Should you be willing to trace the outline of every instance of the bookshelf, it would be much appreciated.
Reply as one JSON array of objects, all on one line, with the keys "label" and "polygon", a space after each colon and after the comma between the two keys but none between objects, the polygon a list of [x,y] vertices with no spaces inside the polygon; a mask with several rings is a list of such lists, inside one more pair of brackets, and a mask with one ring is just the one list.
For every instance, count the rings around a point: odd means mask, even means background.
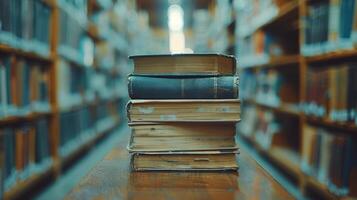
[{"label": "bookshelf", "polygon": [[[334,96],[328,96],[328,102],[322,97],[314,97],[314,91],[310,91],[315,78],[325,84],[327,88],[320,87],[314,90],[333,92],[335,72],[342,73],[343,69],[348,70],[352,73],[355,66],[343,66],[347,63],[356,63],[356,50],[347,43],[355,44],[352,34],[348,40],[344,38],[336,41],[330,35],[324,42],[312,43],[319,38],[306,35],[313,32],[306,33],[306,19],[313,18],[314,27],[307,27],[312,29],[316,26],[320,34],[324,34],[323,30],[328,31],[328,25],[317,26],[318,23],[327,23],[323,21],[316,21],[319,16],[310,16],[311,9],[320,9],[318,13],[322,16],[327,8],[317,8],[328,5],[327,1],[284,0],[286,1],[268,1],[263,5],[243,5],[238,1],[234,2],[235,12],[237,12],[236,41],[237,56],[243,63],[239,63],[241,78],[241,98],[243,102],[243,121],[238,126],[240,139],[247,142],[278,169],[282,171],[298,190],[308,198],[317,199],[347,199],[356,196],[356,185],[354,172],[349,175],[349,191],[331,185],[332,178],[320,171],[314,172],[308,171],[304,165],[308,154],[306,149],[313,144],[307,138],[311,135],[315,134],[316,128],[321,136],[330,141],[343,141],[349,139],[355,142],[356,122],[352,120],[354,114],[346,114],[345,110],[336,111],[333,102]],[[262,145],[261,131],[268,135],[264,139],[271,140],[271,144],[267,146]],[[338,167],[332,164],[326,164],[326,160],[317,162],[321,165],[317,170],[326,170],[326,165],[333,167]],[[329,84],[322,81],[323,73],[329,73]],[[348,86],[339,84],[337,90],[342,90]],[[311,100],[321,102],[316,105],[308,104]],[[332,155],[335,151],[328,151],[325,155]],[[348,171],[340,168],[333,168],[334,172],[339,170]],[[327,152],[326,147],[321,147],[320,151]],[[347,101],[337,97],[337,102]],[[286,45],[292,45],[292,49],[286,49]],[[278,48],[278,54],[270,49]],[[253,129],[257,124],[263,128]],[[278,125],[283,127],[272,131]],[[284,129],[284,124],[288,124],[288,129]],[[246,59],[255,61],[245,63]],[[348,96],[349,89],[343,94]],[[281,38],[289,37],[290,41]],[[346,3],[350,1],[334,1]],[[258,96],[262,90],[264,95]],[[316,76],[310,75],[316,71]],[[289,25],[294,26],[286,30]],[[291,94],[291,89],[296,94]],[[253,77],[256,81],[250,81]]]},{"label": "bookshelf", "polygon": [[[107,56],[107,51],[101,52],[99,45],[112,42],[109,37],[102,37],[107,32],[100,32],[101,26],[105,25],[109,27],[116,23],[109,20],[99,22],[93,20],[94,15],[103,15],[115,13],[112,2],[106,6],[100,6],[97,0],[85,1],[70,4],[74,1],[58,0],[39,0],[31,1],[34,5],[17,0],[13,1],[6,0],[1,3],[0,8],[11,6],[11,13],[15,7],[38,6],[40,11],[30,14],[33,18],[34,27],[25,25],[23,29],[13,26],[9,20],[0,14],[0,21],[4,24],[0,30],[0,55],[1,73],[11,68],[21,68],[22,71],[11,72],[11,81],[6,82],[7,75],[0,77],[1,83],[10,83],[4,91],[10,91],[11,99],[1,97],[0,130],[1,142],[9,142],[9,137],[15,146],[5,145],[5,150],[12,153],[14,162],[10,164],[5,181],[0,183],[0,187],[4,187],[4,193],[0,193],[0,199],[16,199],[30,193],[30,189],[43,184],[44,180],[54,180],[81,155],[86,152],[98,141],[121,124],[120,114],[123,109],[122,99],[126,98],[125,81],[126,58],[129,50],[115,42],[108,48],[112,61],[110,66],[104,66],[97,60],[102,56]],[[111,34],[120,35],[122,43],[126,42],[125,28],[121,29],[109,29]],[[42,21],[42,32],[36,32],[36,20]],[[25,144],[29,153],[19,153],[21,144]],[[17,89],[21,89],[19,94],[13,92],[13,82],[16,83]],[[48,16],[47,21],[43,19],[37,20],[41,14]],[[31,82],[28,87],[21,83],[27,81]],[[38,81],[38,85],[31,84],[34,80]],[[121,2],[126,6],[131,2]],[[5,160],[10,157],[5,153]],[[22,15],[20,8],[17,14]],[[24,20],[23,24],[29,23]],[[81,11],[72,12],[77,9]]]}]

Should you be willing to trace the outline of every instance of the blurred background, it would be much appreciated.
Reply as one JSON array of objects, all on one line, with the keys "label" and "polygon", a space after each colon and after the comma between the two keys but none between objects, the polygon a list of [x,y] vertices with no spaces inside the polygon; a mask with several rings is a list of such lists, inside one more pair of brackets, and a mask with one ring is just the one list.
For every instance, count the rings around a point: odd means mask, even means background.
[{"label": "blurred background", "polygon": [[90,151],[101,151],[97,144],[104,138],[110,137],[126,126],[125,105],[128,99],[127,90],[127,76],[134,69],[127,56],[138,54],[200,53],[220,53],[237,56],[240,79],[240,98],[242,102],[242,120],[237,129],[239,145],[248,150],[275,179],[289,186],[289,192],[315,199],[324,199],[353,197],[357,195],[356,171],[357,93],[357,3],[353,0],[191,0],[0,0],[0,160],[2,173],[0,179],[0,199],[14,199],[30,193],[40,193],[44,180],[52,183]]}]

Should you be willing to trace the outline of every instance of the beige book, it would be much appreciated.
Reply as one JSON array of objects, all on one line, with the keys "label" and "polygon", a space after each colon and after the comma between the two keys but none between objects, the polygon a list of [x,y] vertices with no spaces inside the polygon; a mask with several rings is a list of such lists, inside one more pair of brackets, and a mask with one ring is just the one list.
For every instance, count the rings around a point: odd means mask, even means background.
[{"label": "beige book", "polygon": [[128,102],[127,109],[127,114],[130,122],[238,122],[240,119],[240,101],[235,99],[230,100],[226,99],[224,100],[132,100]]},{"label": "beige book", "polygon": [[135,123],[129,124],[132,132],[131,139],[127,149],[131,152],[154,151],[181,151],[210,150],[236,150],[237,148],[235,140],[235,123]]},{"label": "beige book", "polygon": [[234,57],[225,55],[217,54],[164,54],[160,55],[142,55],[130,56],[134,63],[134,73],[132,74],[139,75],[204,75],[232,75],[236,73],[236,61]]},{"label": "beige book", "polygon": [[131,160],[131,164],[132,170],[137,171],[234,171],[238,170],[238,165],[236,159],[236,152],[232,151],[225,152],[215,151],[211,151],[209,152],[187,152],[165,153],[136,153],[132,154]]}]

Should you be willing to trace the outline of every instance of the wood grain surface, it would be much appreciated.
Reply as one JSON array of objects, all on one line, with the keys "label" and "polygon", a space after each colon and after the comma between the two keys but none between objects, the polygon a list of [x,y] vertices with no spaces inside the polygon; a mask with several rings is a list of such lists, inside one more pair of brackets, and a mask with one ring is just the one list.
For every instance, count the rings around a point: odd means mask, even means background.
[{"label": "wood grain surface", "polygon": [[226,199],[283,199],[285,200],[294,198],[286,191],[253,160],[242,150],[238,160],[240,168],[238,173],[196,172],[192,173],[184,172],[131,172],[129,166],[129,154],[126,148],[129,138],[129,133],[122,136],[114,149],[106,155],[104,159],[95,166],[67,196],[66,199],[125,199],[152,200],[168,199],[172,200],[177,199],[181,200],[188,199],[202,199],[206,200],[213,199],[217,199],[221,200]]}]

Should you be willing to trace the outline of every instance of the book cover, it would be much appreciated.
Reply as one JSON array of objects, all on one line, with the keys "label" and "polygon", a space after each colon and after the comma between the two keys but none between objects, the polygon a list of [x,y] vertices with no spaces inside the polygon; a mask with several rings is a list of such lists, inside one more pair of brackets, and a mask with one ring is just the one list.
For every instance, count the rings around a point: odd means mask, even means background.
[{"label": "book cover", "polygon": [[178,152],[172,153],[168,152],[160,153],[151,153],[145,152],[139,153],[135,153],[131,155],[131,167],[133,171],[238,171],[238,166],[236,160],[237,151],[211,151],[207,152]]},{"label": "book cover", "polygon": [[139,76],[128,76],[128,92],[131,99],[234,99],[238,98],[238,76],[222,76],[218,77],[214,76],[200,77],[185,76],[165,77]]},{"label": "book cover", "polygon": [[127,107],[127,116],[130,122],[192,122],[240,122],[240,99],[232,100],[204,100],[200,100],[132,100],[128,102]]},{"label": "book cover", "polygon": [[235,140],[235,123],[130,123],[129,125],[131,129],[131,138],[128,147],[129,152],[140,152],[147,151],[145,152],[174,151],[197,151],[220,150],[236,150],[237,146]]},{"label": "book cover", "polygon": [[166,76],[171,75],[234,75],[236,72],[236,61],[234,57],[220,54],[163,54],[161,55],[140,55],[130,56],[129,58],[133,60],[134,66],[134,75],[155,75],[159,76],[164,75]]}]

